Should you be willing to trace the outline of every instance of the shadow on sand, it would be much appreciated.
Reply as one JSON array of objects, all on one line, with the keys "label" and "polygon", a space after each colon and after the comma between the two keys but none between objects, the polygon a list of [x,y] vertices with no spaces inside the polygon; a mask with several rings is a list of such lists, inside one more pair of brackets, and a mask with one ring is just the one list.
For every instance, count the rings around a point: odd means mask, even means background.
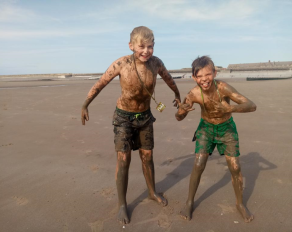
[{"label": "shadow on sand", "polygon": [[[245,205],[252,194],[258,177],[261,171],[273,169],[277,168],[277,166],[262,157],[259,153],[255,152],[251,152],[246,155],[240,156],[240,162],[242,170],[243,175],[245,178],[245,185],[243,195],[243,199]],[[159,193],[161,189],[165,192],[171,188],[184,178],[190,175],[193,167],[194,159],[194,154],[187,155],[165,161],[158,166],[164,166],[179,160],[183,160],[173,171],[167,174],[167,176],[156,184],[156,189]],[[194,210],[202,202],[213,194],[218,190],[228,184],[231,180],[231,175],[228,168],[225,173],[219,181],[210,187],[197,199],[195,199]],[[149,195],[147,189],[130,204],[128,206],[129,214],[130,218],[134,210],[139,203]],[[217,163],[222,165],[227,166],[225,158],[218,155],[217,152],[210,157],[208,162],[215,160],[217,160]],[[188,188],[184,191],[188,192]],[[187,194],[184,198],[187,199]],[[221,160],[225,160],[222,163]]]}]

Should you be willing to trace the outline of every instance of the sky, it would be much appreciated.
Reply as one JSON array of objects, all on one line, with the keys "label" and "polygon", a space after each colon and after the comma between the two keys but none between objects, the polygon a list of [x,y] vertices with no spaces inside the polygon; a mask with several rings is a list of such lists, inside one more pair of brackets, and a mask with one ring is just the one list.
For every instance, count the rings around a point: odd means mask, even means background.
[{"label": "sky", "polygon": [[0,75],[59,73],[102,73],[117,59],[125,55],[132,54],[128,46],[131,31],[138,26],[147,26],[154,32],[155,40],[154,55],[160,58],[168,69],[190,68],[192,61],[199,56],[208,55],[213,59],[215,65],[226,67],[230,64],[276,61],[292,61],[292,0],[157,0],[49,0],[45,1],[37,0],[0,0]]}]

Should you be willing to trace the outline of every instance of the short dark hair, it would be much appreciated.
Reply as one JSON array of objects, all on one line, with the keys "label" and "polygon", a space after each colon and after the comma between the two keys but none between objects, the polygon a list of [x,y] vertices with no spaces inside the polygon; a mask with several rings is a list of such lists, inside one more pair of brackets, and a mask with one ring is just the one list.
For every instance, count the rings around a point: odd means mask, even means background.
[{"label": "short dark hair", "polygon": [[209,56],[205,56],[199,57],[198,55],[198,58],[193,61],[192,64],[192,73],[195,77],[196,76],[199,70],[207,66],[210,66],[213,70],[214,73],[215,71],[215,66],[212,60]]}]

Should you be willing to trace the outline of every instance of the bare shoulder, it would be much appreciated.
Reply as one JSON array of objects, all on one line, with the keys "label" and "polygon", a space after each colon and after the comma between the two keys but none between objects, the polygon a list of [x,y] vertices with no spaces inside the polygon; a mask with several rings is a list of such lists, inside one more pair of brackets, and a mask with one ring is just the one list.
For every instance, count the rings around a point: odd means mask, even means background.
[{"label": "bare shoulder", "polygon": [[201,95],[200,94],[200,88],[197,86],[194,87],[194,88],[190,90],[187,96],[189,99],[190,100],[193,102],[199,103],[198,102],[199,100]]},{"label": "bare shoulder", "polygon": [[117,74],[121,74],[125,71],[123,70],[130,70],[132,65],[133,60],[131,55],[127,55],[122,57],[121,57],[114,61],[108,70],[115,72]]},{"label": "bare shoulder", "polygon": [[106,71],[103,76],[103,79],[107,79],[110,80],[117,76],[117,75],[121,75],[124,71],[122,70],[125,70],[130,69],[132,60],[131,59],[131,55],[129,55],[121,57],[116,60],[110,65]]},{"label": "bare shoulder", "polygon": [[226,87],[230,85],[228,84],[224,81],[220,80],[215,80],[217,84],[218,88],[221,88],[219,89],[223,88],[222,89]]},{"label": "bare shoulder", "polygon": [[129,65],[133,64],[132,63],[132,55],[127,55],[122,57],[121,57],[114,62],[114,65],[116,65],[122,68],[123,67]]},{"label": "bare shoulder", "polygon": [[219,80],[218,81],[216,80],[217,85],[219,90],[220,91],[228,95],[228,93],[230,93],[237,92],[234,87],[233,87],[229,84],[223,81]]},{"label": "bare shoulder", "polygon": [[164,64],[161,59],[155,56],[153,56],[149,59],[149,63],[158,68],[163,68],[163,67],[165,68]]},{"label": "bare shoulder", "polygon": [[152,56],[149,60],[152,62],[156,64],[163,64],[162,60],[159,58],[155,56]]}]

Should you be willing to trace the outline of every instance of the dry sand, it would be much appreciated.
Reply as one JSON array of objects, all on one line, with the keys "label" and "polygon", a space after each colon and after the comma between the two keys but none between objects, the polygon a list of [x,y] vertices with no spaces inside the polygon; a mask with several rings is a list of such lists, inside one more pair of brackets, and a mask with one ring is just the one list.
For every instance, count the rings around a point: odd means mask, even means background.
[{"label": "dry sand", "polygon": [[[0,232],[42,231],[83,232],[112,231],[204,231],[208,232],[249,231],[291,231],[292,199],[292,156],[291,152],[292,128],[292,79],[275,81],[258,81],[248,82],[241,80],[230,82],[238,91],[252,99],[257,105],[257,112],[233,115],[239,132],[242,170],[244,177],[244,201],[255,216],[253,223],[245,224],[235,207],[235,198],[228,169],[224,157],[220,157],[217,151],[210,157],[195,199],[195,208],[192,221],[184,221],[177,215],[187,198],[189,177],[193,164],[195,145],[191,140],[200,118],[200,110],[198,106],[183,122],[177,122],[174,117],[176,109],[172,107],[173,93],[162,80],[158,80],[156,91],[156,98],[166,104],[167,108],[161,114],[152,105],[153,113],[157,120],[154,125],[155,129],[155,143],[154,154],[157,192],[163,192],[169,201],[169,205],[164,208],[147,199],[146,186],[141,168],[141,163],[137,152],[133,151],[127,199],[129,206],[131,223],[124,227],[116,221],[117,199],[114,176],[116,162],[111,121],[116,101],[121,91],[117,80],[110,83],[92,103],[89,108],[90,120],[82,127],[80,117],[81,107],[89,90],[96,81],[42,81],[0,82]],[[191,79],[175,80],[183,97],[195,85]]]}]

